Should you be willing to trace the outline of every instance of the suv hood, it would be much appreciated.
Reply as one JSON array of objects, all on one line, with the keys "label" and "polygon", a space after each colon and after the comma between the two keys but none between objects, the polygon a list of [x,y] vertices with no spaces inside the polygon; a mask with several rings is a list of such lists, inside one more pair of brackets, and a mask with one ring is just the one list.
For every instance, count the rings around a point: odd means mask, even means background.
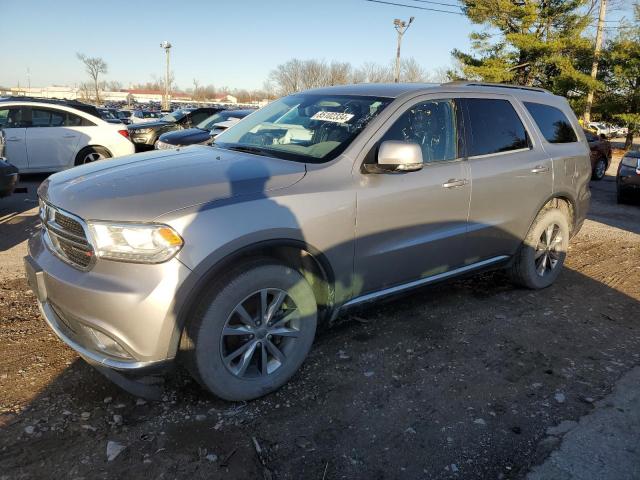
[{"label": "suv hood", "polygon": [[159,138],[160,141],[173,145],[189,145],[204,142],[210,139],[212,134],[207,130],[196,128],[192,128],[190,129],[186,129],[173,131],[162,134]]},{"label": "suv hood", "polygon": [[178,123],[155,120],[147,121],[138,123],[134,123],[127,126],[128,130],[135,130],[147,128],[156,128],[165,126],[170,125],[176,125]]},{"label": "suv hood", "polygon": [[148,152],[110,160],[103,160],[55,174],[44,181],[38,192],[41,198],[84,219],[147,222],[171,211],[224,199],[282,189],[299,181],[306,173],[305,164],[268,157],[204,146],[194,146],[175,150]]}]

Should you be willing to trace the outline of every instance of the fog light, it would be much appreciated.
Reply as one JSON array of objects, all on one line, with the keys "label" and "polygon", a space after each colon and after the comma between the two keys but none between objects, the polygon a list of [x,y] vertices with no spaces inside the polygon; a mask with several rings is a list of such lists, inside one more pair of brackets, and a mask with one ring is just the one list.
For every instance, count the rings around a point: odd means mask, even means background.
[{"label": "fog light", "polygon": [[82,324],[83,328],[90,337],[96,348],[105,353],[122,358],[131,359],[131,355],[126,352],[117,342],[117,341],[102,332]]}]

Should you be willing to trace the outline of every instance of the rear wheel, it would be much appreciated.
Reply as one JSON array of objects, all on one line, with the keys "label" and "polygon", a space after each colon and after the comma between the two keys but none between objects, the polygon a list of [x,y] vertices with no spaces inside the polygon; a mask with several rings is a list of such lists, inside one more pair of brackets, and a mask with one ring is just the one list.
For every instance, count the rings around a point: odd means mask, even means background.
[{"label": "rear wheel", "polygon": [[604,178],[606,170],[607,164],[606,160],[602,158],[597,161],[597,162],[593,169],[592,176],[592,180],[596,180],[597,181],[602,180],[602,178]]},{"label": "rear wheel", "polygon": [[108,150],[102,147],[98,146],[90,146],[84,148],[80,150],[76,156],[75,163],[76,166],[94,162],[95,161],[104,159],[109,158],[112,156]]},{"label": "rear wheel", "polygon": [[554,208],[541,210],[533,223],[524,241],[518,251],[513,261],[510,272],[512,280],[517,284],[532,289],[539,289],[548,287],[555,281],[560,271],[565,259],[568,246],[569,234],[569,227],[567,217],[560,209]]},{"label": "rear wheel", "polygon": [[268,260],[248,265],[232,274],[203,296],[194,318],[183,333],[182,348],[187,357],[187,364],[192,374],[204,387],[221,398],[234,401],[254,399],[278,389],[298,370],[309,352],[315,336],[317,317],[317,306],[311,286],[300,273],[286,266]]}]

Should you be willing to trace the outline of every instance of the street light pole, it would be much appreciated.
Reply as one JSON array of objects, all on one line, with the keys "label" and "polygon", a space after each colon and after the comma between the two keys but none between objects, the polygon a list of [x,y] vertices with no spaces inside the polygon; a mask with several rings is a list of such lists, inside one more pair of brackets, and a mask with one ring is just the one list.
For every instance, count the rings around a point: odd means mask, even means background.
[{"label": "street light pole", "polygon": [[403,21],[399,19],[394,19],[394,27],[397,32],[397,47],[395,69],[394,81],[398,84],[400,77],[400,59],[401,45],[402,37],[413,21],[415,17],[411,16],[408,22]]},{"label": "street light pole", "polygon": [[166,58],[166,63],[165,86],[165,91],[163,97],[163,103],[162,110],[170,110],[170,82],[169,78],[170,74],[170,50],[172,47],[171,43],[167,41],[163,41],[159,46],[165,50]]}]

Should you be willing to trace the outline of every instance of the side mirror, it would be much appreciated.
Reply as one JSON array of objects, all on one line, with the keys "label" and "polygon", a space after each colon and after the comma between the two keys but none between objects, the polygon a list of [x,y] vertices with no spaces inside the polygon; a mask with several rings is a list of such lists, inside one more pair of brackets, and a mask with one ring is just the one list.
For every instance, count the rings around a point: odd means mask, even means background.
[{"label": "side mirror", "polygon": [[423,166],[422,150],[420,144],[400,141],[391,140],[383,142],[380,146],[377,157],[377,163],[365,165],[366,170],[370,173],[401,172],[408,172],[421,170]]}]

